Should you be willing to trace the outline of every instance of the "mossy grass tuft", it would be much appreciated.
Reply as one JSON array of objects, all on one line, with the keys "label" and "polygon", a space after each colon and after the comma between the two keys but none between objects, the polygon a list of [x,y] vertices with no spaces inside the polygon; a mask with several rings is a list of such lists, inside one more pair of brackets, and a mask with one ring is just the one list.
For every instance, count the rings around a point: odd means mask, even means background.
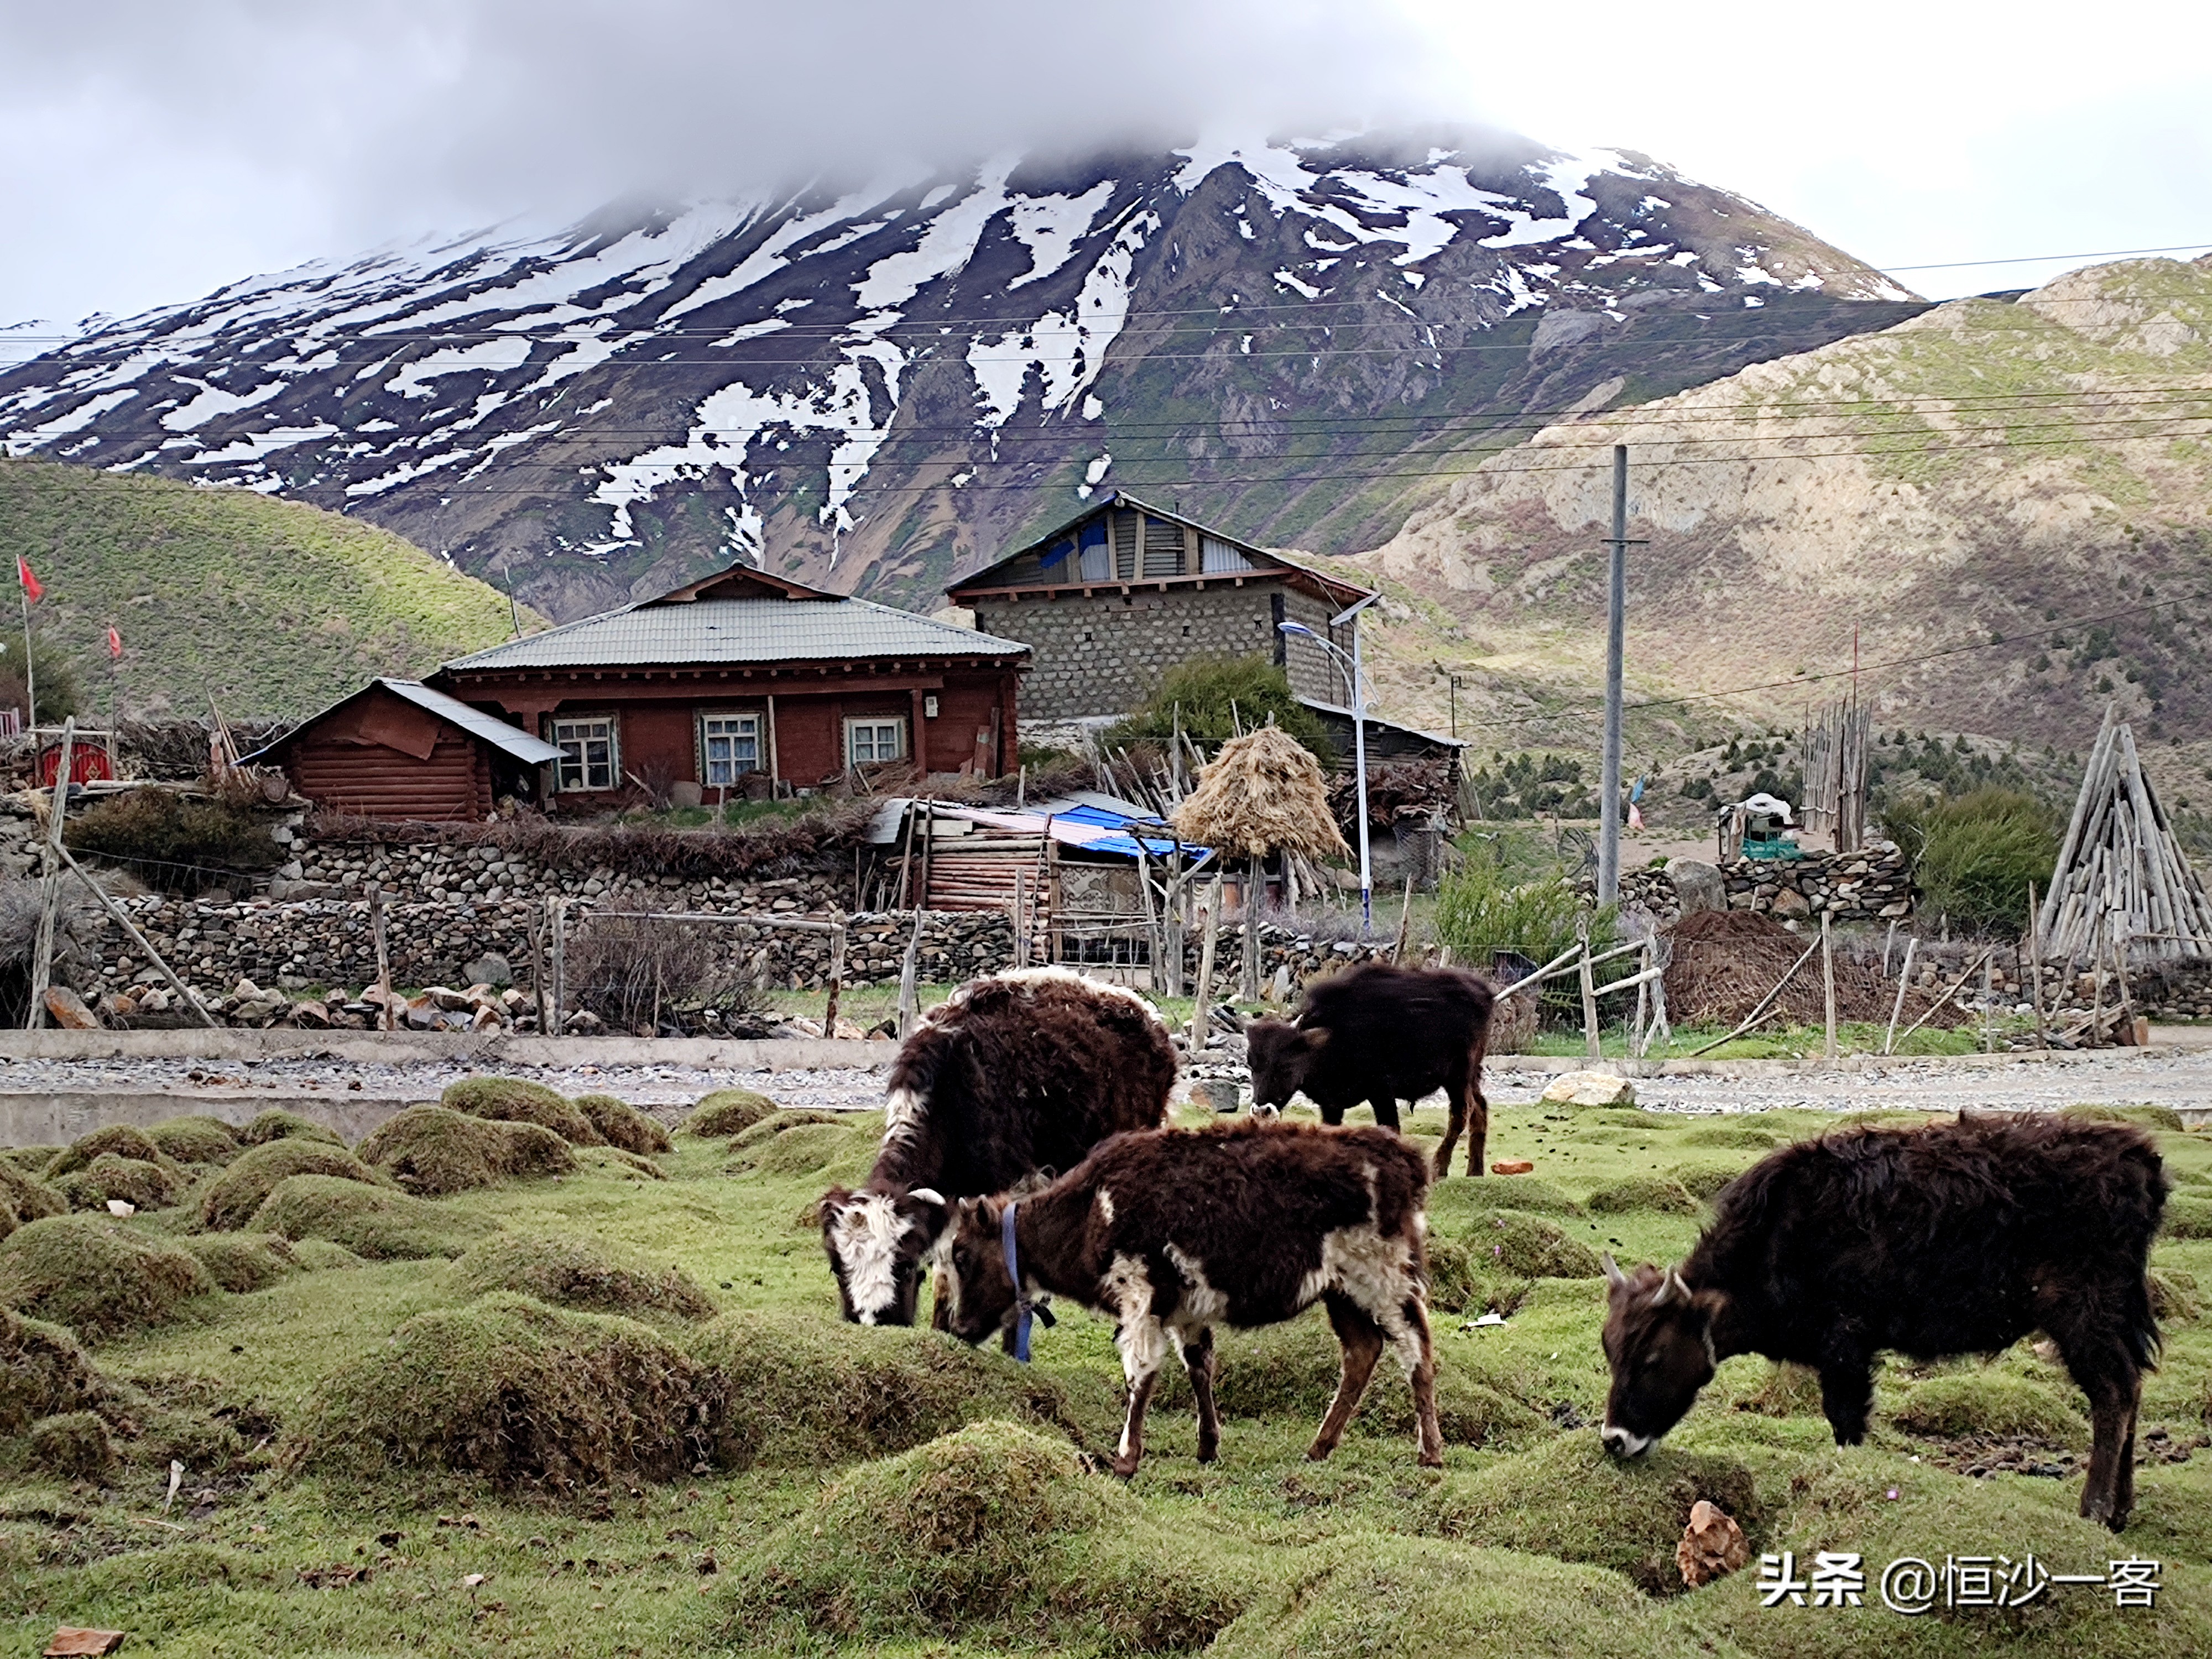
[{"label": "mossy grass tuft", "polygon": [[103,1152],[86,1167],[60,1177],[55,1185],[73,1211],[105,1211],[111,1200],[123,1200],[143,1212],[167,1208],[176,1205],[186,1182],[173,1166]]},{"label": "mossy grass tuft", "polygon": [[1889,1413],[1893,1423],[1911,1433],[1950,1438],[1968,1434],[2020,1435],[2075,1444],[2087,1444],[2087,1428],[2084,1419],[2055,1388],[1990,1369],[1935,1376],[1915,1386]]},{"label": "mossy grass tuft", "polygon": [[22,1316],[0,1305],[0,1437],[22,1434],[35,1419],[84,1409],[101,1401],[106,1392],[104,1382],[69,1329],[48,1322]]},{"label": "mossy grass tuft", "polygon": [[95,1340],[167,1322],[179,1317],[189,1299],[214,1291],[214,1283],[197,1259],[174,1243],[103,1215],[54,1217],[29,1223],[0,1243],[0,1302],[33,1317],[70,1327],[82,1340]]},{"label": "mossy grass tuft", "polygon": [[568,1236],[503,1234],[473,1248],[455,1263],[456,1283],[471,1295],[507,1290],[563,1307],[637,1317],[662,1316],[684,1321],[710,1320],[718,1310],[713,1300],[681,1269],[659,1264],[635,1251],[601,1241]]},{"label": "mossy grass tuft", "polygon": [[0,1206],[12,1212],[20,1223],[68,1212],[68,1200],[47,1182],[9,1163],[0,1161]]},{"label": "mossy grass tuft", "polygon": [[2078,1104],[2063,1109],[2062,1116],[2078,1121],[2123,1124],[2154,1131],[2179,1133],[2185,1132],[2187,1126],[2178,1111],[2170,1107],[2148,1103],[2131,1106]]},{"label": "mossy grass tuft", "polygon": [[305,1265],[291,1242],[274,1233],[222,1233],[186,1235],[177,1241],[201,1262],[216,1285],[224,1291],[241,1294],[259,1291],[303,1268]]},{"label": "mossy grass tuft", "polygon": [[2154,1316],[2160,1321],[2179,1323],[2192,1323],[2202,1316],[2203,1304],[2196,1276],[2177,1269],[2153,1269],[2148,1273]]},{"label": "mossy grass tuft", "polygon": [[303,1246],[309,1241],[326,1241],[366,1260],[382,1261],[457,1257],[495,1230],[495,1224],[483,1218],[395,1191],[341,1177],[303,1174],[279,1182],[250,1221],[252,1231],[275,1233]]},{"label": "mossy grass tuft", "polygon": [[296,1139],[342,1146],[345,1144],[343,1137],[333,1130],[299,1115],[274,1107],[260,1113],[243,1129],[237,1132],[240,1140],[246,1146],[259,1146],[278,1139]]},{"label": "mossy grass tuft", "polygon": [[585,1113],[566,1097],[547,1087],[521,1079],[501,1077],[474,1077],[458,1081],[445,1089],[439,1103],[452,1110],[488,1120],[532,1123],[548,1129],[574,1146],[605,1145],[605,1139]]},{"label": "mossy grass tuft", "polygon": [[440,1107],[413,1107],[389,1120],[360,1145],[360,1157],[384,1171],[404,1190],[421,1196],[443,1196],[493,1186],[508,1179],[566,1174],[578,1167],[570,1143],[552,1130],[534,1123],[489,1119]]},{"label": "mossy grass tuft", "polygon": [[188,1115],[167,1119],[149,1127],[144,1134],[161,1152],[181,1164],[227,1164],[236,1157],[244,1144],[236,1130],[221,1120],[207,1115]]},{"label": "mossy grass tuft", "polygon": [[423,1313],[403,1324],[380,1350],[343,1365],[316,1387],[283,1450],[287,1466],[364,1479],[400,1470],[441,1469],[481,1475],[496,1485],[568,1490],[629,1477],[665,1480],[688,1474],[713,1448],[725,1409],[720,1377],[649,1327],[628,1319],[554,1309],[525,1297],[499,1292],[460,1309]]},{"label": "mossy grass tuft", "polygon": [[106,1423],[95,1412],[83,1410],[47,1416],[32,1425],[27,1434],[32,1462],[50,1473],[71,1480],[97,1480],[109,1474],[116,1459]]},{"label": "mossy grass tuft", "polygon": [[1682,1184],[1667,1176],[1633,1175],[1595,1190],[1586,1202],[1592,1213],[1614,1214],[1641,1211],[1671,1215],[1697,1214],[1701,1204]]},{"label": "mossy grass tuft", "polygon": [[1723,1188],[1741,1174],[1747,1166],[1701,1161],[1675,1165],[1664,1172],[1666,1178],[1678,1184],[1695,1200],[1709,1202]]},{"label": "mossy grass tuft", "polygon": [[787,1124],[772,1136],[749,1142],[751,1131],[737,1140],[726,1167],[732,1171],[753,1170],[768,1176],[818,1176],[854,1180],[863,1178],[877,1156],[880,1136],[872,1118],[855,1123],[849,1117],[840,1121]]},{"label": "mossy grass tuft", "polygon": [[89,1167],[95,1159],[106,1153],[148,1163],[167,1164],[173,1170],[177,1161],[166,1156],[146,1132],[130,1125],[107,1125],[88,1133],[55,1154],[44,1173],[49,1182]]},{"label": "mossy grass tuft", "polygon": [[1597,1253],[1545,1217],[1499,1208],[1475,1217],[1462,1241],[1473,1256],[1476,1271],[1528,1278],[1593,1279],[1603,1276],[1602,1262]]},{"label": "mossy grass tuft", "polygon": [[1767,1130],[1753,1127],[1731,1124],[1713,1124],[1690,1129],[1679,1135],[1679,1144],[1689,1146],[1736,1150],[1771,1150],[1782,1145],[1782,1138]]},{"label": "mossy grass tuft", "polygon": [[380,1184],[385,1178],[343,1147],[298,1138],[285,1138],[257,1146],[244,1152],[200,1192],[198,1224],[206,1231],[235,1231],[246,1226],[274,1188],[287,1179],[301,1175],[333,1176],[371,1185]]},{"label": "mossy grass tuft", "polygon": [[574,1097],[573,1103],[609,1146],[641,1157],[670,1152],[672,1141],[665,1127],[653,1118],[617,1097],[605,1093],[589,1093]]},{"label": "mossy grass tuft", "polygon": [[2170,1194],[2165,1206],[2162,1231],[2168,1237],[2183,1240],[2212,1239],[2212,1199],[2185,1192]]},{"label": "mossy grass tuft", "polygon": [[767,1096],[739,1087],[713,1091],[701,1099],[678,1127],[678,1134],[701,1138],[726,1138],[741,1133],[780,1110],[775,1103]]},{"label": "mossy grass tuft", "polygon": [[759,1120],[735,1135],[728,1144],[732,1153],[744,1152],[771,1141],[793,1128],[832,1125],[862,1127],[872,1135],[881,1135],[883,1126],[880,1115],[830,1111],[817,1109],[781,1109]]},{"label": "mossy grass tuft", "polygon": [[1427,1211],[1432,1225],[1473,1226],[1479,1218],[1499,1207],[1528,1212],[1556,1215],[1579,1215],[1584,1207],[1554,1184],[1533,1176],[1506,1177],[1461,1177],[1437,1182],[1431,1189]]}]

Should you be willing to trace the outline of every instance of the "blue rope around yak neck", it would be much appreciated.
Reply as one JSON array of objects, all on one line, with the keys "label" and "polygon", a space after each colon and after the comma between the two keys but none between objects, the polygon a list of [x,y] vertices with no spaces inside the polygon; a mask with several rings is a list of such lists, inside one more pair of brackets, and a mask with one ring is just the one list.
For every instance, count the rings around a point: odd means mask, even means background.
[{"label": "blue rope around yak neck", "polygon": [[1018,1363],[1028,1364],[1030,1360],[1030,1338],[1033,1316],[1049,1328],[1057,1322],[1048,1306],[1033,1304],[1024,1289],[1018,1267],[1016,1238],[1017,1203],[1009,1200],[1002,1212],[1001,1240],[1005,1263],[1014,1291],[1018,1312],[1014,1355]]}]

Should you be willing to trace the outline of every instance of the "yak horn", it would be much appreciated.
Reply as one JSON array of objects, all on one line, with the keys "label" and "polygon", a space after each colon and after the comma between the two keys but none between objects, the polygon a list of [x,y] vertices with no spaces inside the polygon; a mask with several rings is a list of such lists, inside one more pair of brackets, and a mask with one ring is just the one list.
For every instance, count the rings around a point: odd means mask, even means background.
[{"label": "yak horn", "polygon": [[1601,1259],[1606,1276],[1610,1285],[1617,1286],[1627,1282],[1627,1277],[1609,1253],[1604,1253]]},{"label": "yak horn", "polygon": [[1672,1275],[1663,1277],[1661,1285],[1655,1291],[1647,1305],[1650,1308],[1656,1309],[1665,1304],[1669,1299],[1674,1287],[1674,1281]]},{"label": "yak horn", "polygon": [[942,1194],[934,1188],[927,1187],[911,1189],[908,1195],[911,1199],[921,1200],[934,1204],[941,1207],[948,1207],[945,1200]]}]

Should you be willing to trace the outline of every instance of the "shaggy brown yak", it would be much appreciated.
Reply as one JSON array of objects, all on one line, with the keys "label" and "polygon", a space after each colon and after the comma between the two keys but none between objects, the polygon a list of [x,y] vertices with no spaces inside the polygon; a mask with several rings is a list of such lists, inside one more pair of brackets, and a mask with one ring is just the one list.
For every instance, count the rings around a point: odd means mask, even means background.
[{"label": "shaggy brown yak", "polygon": [[1680,1421],[1721,1359],[1747,1352],[1817,1369],[1825,1412],[1839,1445],[1860,1443],[1866,1432],[1876,1355],[1887,1348],[1921,1358],[2000,1351],[2038,1328],[2049,1334],[2093,1408],[2094,1449],[2079,1512],[2119,1531],[2132,1506],[2135,1422],[2142,1370],[2154,1364],[2160,1343],[2145,1270],[2169,1185],[2154,1143],[2137,1129],[2047,1115],[1962,1115],[1911,1130],[1852,1129],[1784,1148],[1764,1159],[1716,1195],[1717,1215],[1685,1263],[1664,1272],[1649,1264],[1625,1274],[1607,1257],[1611,1302],[1602,1341],[1613,1373],[1602,1438],[1616,1455],[1638,1455]]},{"label": "shaggy brown yak", "polygon": [[1074,1167],[1100,1139],[1120,1131],[1155,1127],[1164,1120],[1178,1060],[1165,1027],[1149,1005],[1132,992],[1054,967],[1013,971],[969,981],[924,1018],[900,1050],[888,1079],[885,1133],[871,1178],[858,1194],[834,1188],[820,1201],[823,1238],[846,1320],[871,1324],[912,1324],[924,1260],[951,1221],[951,1198],[1007,1190],[1046,1172]]}]

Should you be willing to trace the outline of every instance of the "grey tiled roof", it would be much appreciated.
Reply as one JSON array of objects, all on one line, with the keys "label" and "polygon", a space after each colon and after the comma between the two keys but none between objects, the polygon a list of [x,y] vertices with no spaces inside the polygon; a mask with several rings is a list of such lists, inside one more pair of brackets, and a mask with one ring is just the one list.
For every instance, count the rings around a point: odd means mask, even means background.
[{"label": "grey tiled roof", "polygon": [[637,605],[491,647],[444,665],[447,670],[465,670],[775,662],[933,656],[1018,657],[1028,646],[860,599],[814,600],[760,598]]}]

